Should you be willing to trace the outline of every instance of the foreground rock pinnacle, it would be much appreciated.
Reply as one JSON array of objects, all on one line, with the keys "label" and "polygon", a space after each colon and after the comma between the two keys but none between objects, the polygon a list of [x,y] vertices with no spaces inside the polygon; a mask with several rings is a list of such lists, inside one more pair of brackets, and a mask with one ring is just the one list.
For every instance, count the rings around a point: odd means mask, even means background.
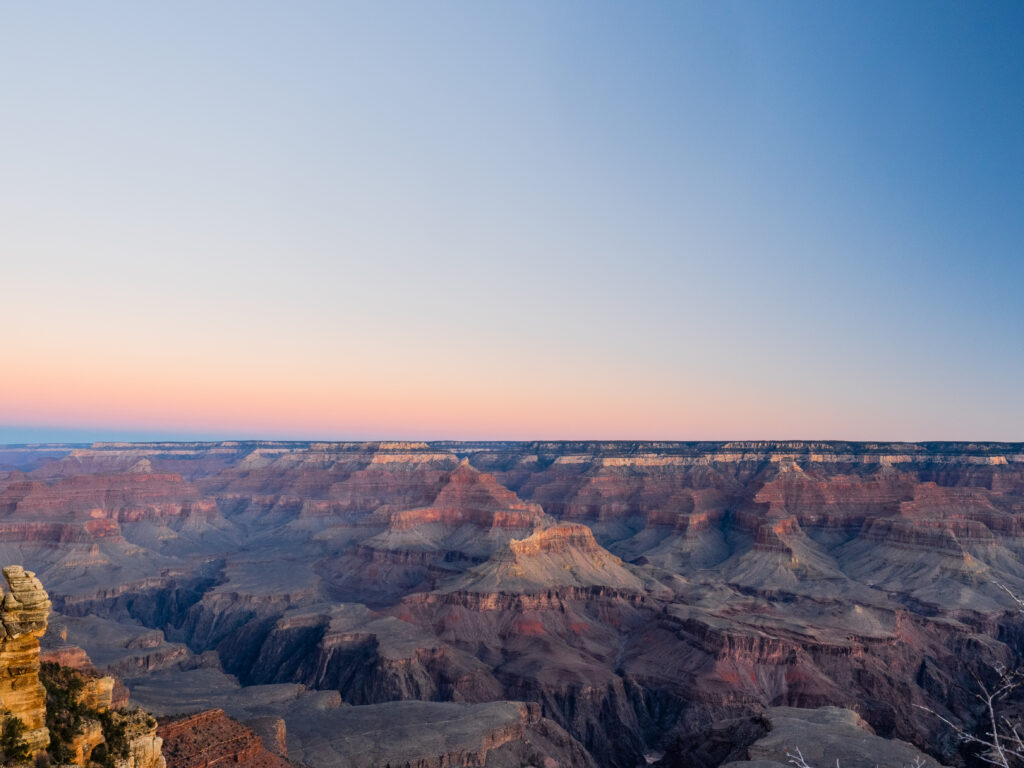
[{"label": "foreground rock pinnacle", "polygon": [[0,604],[0,707],[12,716],[20,719],[27,727],[23,738],[33,753],[46,749],[49,743],[49,732],[46,726],[45,690],[39,678],[39,640],[46,632],[51,603],[47,594],[33,572],[24,570],[21,566],[7,566],[1,570],[9,588]]}]

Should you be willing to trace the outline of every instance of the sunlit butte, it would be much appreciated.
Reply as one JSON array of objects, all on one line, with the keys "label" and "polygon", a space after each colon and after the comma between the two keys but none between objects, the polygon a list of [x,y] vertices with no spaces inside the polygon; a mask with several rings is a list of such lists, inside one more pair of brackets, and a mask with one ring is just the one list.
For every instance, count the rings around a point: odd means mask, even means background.
[{"label": "sunlit butte", "polygon": [[0,335],[0,443],[114,437],[357,439],[494,438],[1019,440],[1024,431],[1020,404],[1024,218],[1024,21],[1015,5],[791,3],[785,12],[756,4],[497,4],[475,5],[308,4],[300,8],[259,1],[238,6],[81,5],[51,13],[31,3],[0,10],[0,69],[20,75],[0,80],[0,141],[9,148],[0,177],[3,331]]}]

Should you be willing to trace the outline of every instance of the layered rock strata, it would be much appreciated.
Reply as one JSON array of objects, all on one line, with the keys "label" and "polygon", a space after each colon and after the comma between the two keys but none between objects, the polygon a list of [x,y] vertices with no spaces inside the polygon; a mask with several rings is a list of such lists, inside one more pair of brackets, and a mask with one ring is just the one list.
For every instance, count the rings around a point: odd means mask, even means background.
[{"label": "layered rock strata", "polygon": [[513,702],[499,702],[471,705],[465,704],[414,702],[395,702],[365,707],[320,708],[311,710],[295,721],[296,746],[292,757],[314,768],[377,768],[401,766],[412,768],[438,768],[531,765],[572,768],[593,768],[593,762],[582,746],[552,722],[544,718],[538,705]]},{"label": "layered rock strata", "polygon": [[280,756],[267,750],[259,735],[250,728],[230,718],[220,708],[177,719],[165,719],[160,725],[158,731],[164,742],[168,761],[167,768],[220,768],[224,766],[236,766],[240,768],[287,768],[290,764]]},{"label": "layered rock strata", "polygon": [[51,604],[47,594],[33,572],[24,570],[21,566],[6,566],[2,571],[8,587],[0,609],[0,705],[6,716],[19,718],[27,728],[24,738],[32,753],[44,750],[49,744],[49,732],[46,726],[46,692],[39,678],[39,641],[46,631]]},{"label": "layered rock strata", "polygon": [[[40,678],[41,663],[40,638],[46,633],[51,607],[49,596],[34,573],[19,566],[7,566],[1,570],[9,588],[0,604],[0,704],[5,716],[19,718],[28,729],[22,736],[31,754],[38,754],[50,747],[50,733],[47,727],[47,692]],[[89,713],[110,713],[111,720],[122,734],[128,754],[114,759],[115,768],[165,768],[155,721],[142,711],[115,710],[115,679],[96,674],[88,655],[80,648],[65,645],[46,656],[51,664],[69,666],[80,680],[75,703]],[[102,723],[93,716],[85,716],[67,746],[74,765],[88,765],[93,758],[96,749],[106,741]]]},{"label": "layered rock strata", "polygon": [[167,763],[162,751],[163,739],[158,734],[157,725],[154,719],[144,712],[137,710],[119,714],[121,724],[125,729],[125,738],[128,743],[128,756],[119,760],[115,761],[115,768],[167,768]]},{"label": "layered rock strata", "polygon": [[396,699],[422,703],[530,700],[581,742],[606,767],[630,768],[680,737],[697,735],[724,718],[751,718],[777,705],[854,708],[881,737],[900,737],[953,762],[956,746],[920,704],[973,728],[972,673],[1015,662],[1023,633],[1015,605],[999,584],[1024,595],[1024,446],[1017,444],[784,443],[257,443],[102,445],[66,451],[12,452],[0,491],[0,553],[15,549],[44,577],[58,609],[77,618],[71,626],[101,669],[132,677],[131,684],[180,703],[202,695],[208,675],[237,674],[229,694],[201,706],[223,706],[239,718],[280,717],[288,722],[289,742],[304,743],[295,690],[322,688],[360,709]]}]

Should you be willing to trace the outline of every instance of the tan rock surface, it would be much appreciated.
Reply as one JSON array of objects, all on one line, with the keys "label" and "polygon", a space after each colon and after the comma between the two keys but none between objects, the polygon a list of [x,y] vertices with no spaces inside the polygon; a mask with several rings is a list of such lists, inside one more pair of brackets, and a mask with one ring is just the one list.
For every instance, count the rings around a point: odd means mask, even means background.
[{"label": "tan rock surface", "polygon": [[47,630],[47,620],[51,607],[49,598],[35,574],[19,566],[6,566],[2,571],[8,587],[0,609],[0,707],[21,720],[26,726],[25,740],[34,753],[45,749],[49,743],[49,732],[46,726],[45,691],[39,679],[39,640]]}]

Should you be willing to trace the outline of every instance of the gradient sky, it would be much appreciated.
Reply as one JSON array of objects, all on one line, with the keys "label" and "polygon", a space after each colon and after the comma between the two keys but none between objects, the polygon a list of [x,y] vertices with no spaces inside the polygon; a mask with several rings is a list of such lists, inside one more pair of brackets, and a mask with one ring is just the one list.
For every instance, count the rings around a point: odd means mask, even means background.
[{"label": "gradient sky", "polygon": [[1024,5],[1018,2],[508,2],[323,2],[0,2],[0,442],[113,438],[775,438],[1024,440]]}]

